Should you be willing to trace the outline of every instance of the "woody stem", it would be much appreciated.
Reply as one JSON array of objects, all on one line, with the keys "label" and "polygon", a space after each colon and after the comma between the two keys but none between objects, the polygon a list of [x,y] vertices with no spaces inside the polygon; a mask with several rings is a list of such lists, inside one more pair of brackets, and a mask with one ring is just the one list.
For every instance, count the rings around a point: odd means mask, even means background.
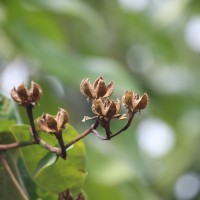
[{"label": "woody stem", "polygon": [[18,142],[9,144],[0,144],[0,151],[3,150],[7,150],[17,148],[26,146],[31,145],[38,144],[34,141],[26,141],[22,142]]},{"label": "woody stem", "polygon": [[92,132],[94,131],[92,130],[94,130],[98,127],[99,123],[99,122],[100,121],[96,120],[95,124],[94,124],[89,128],[83,132],[75,138],[65,145],[65,149],[69,148],[69,147],[83,138]]},{"label": "woody stem", "polygon": [[40,139],[37,133],[34,122],[33,114],[32,109],[33,109],[33,105],[29,104],[31,105],[26,106],[26,110],[29,120],[29,121],[31,128],[33,136],[34,139],[37,144],[39,144],[40,140]]},{"label": "woody stem", "polygon": [[111,138],[116,136],[122,132],[128,129],[131,124],[132,121],[134,116],[135,116],[136,112],[130,112],[129,114],[129,118],[127,124],[120,130],[116,133],[111,136]]},{"label": "woody stem", "polygon": [[54,134],[56,137],[59,143],[61,150],[62,154],[62,158],[65,159],[66,159],[67,156],[66,151],[65,145],[63,139],[62,135],[62,131],[58,131],[60,132]]}]

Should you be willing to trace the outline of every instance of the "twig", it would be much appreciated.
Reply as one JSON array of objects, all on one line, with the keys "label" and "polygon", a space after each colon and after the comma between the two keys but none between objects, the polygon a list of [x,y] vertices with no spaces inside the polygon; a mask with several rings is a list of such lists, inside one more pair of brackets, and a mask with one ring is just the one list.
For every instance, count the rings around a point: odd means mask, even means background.
[{"label": "twig", "polygon": [[86,136],[91,133],[94,131],[92,130],[94,130],[98,127],[99,123],[99,122],[100,121],[96,120],[95,124],[94,124],[89,128],[75,138],[65,145],[65,149],[69,148],[69,147]]},{"label": "twig", "polygon": [[56,137],[60,146],[62,154],[61,157],[64,159],[66,159],[67,155],[65,146],[62,135],[62,131],[58,132],[60,133],[54,134]]},{"label": "twig", "polygon": [[[26,141],[24,142],[19,142],[8,144],[0,144],[0,151],[10,150],[11,149],[23,147],[31,145],[39,144],[38,143],[35,142],[37,141]],[[44,140],[40,139],[39,145],[40,143],[40,145],[49,151],[53,153],[55,153],[60,156],[61,154],[61,149],[56,147],[54,147],[45,142]]]},{"label": "twig", "polygon": [[40,143],[39,144],[43,147],[49,151],[53,153],[55,153],[60,156],[61,154],[61,149],[57,147],[52,146],[44,141],[45,140],[40,139]]},{"label": "twig", "polygon": [[25,146],[37,144],[35,141],[27,141],[23,142],[19,142],[8,144],[0,144],[0,151],[3,150],[7,150],[21,147],[25,147]]},{"label": "twig", "polygon": [[110,139],[116,136],[122,132],[128,129],[131,124],[132,121],[134,116],[136,113],[137,112],[130,112],[128,121],[126,125],[119,131],[111,136]]},{"label": "twig", "polygon": [[33,107],[31,104],[27,106],[26,105],[26,110],[29,120],[33,136],[34,139],[36,143],[39,143],[40,141],[40,139],[37,133],[34,122],[33,113],[32,111]]},{"label": "twig", "polygon": [[[45,141],[38,137],[37,140],[39,141],[32,141],[18,142],[10,144],[0,144],[0,151],[12,149],[16,148],[23,147],[30,145],[39,144],[43,147],[49,151],[58,155],[65,159],[66,157],[66,149],[70,147],[72,145],[80,140],[92,132],[96,133],[97,131],[95,132],[96,128],[99,126],[99,122],[97,119],[96,122],[89,128],[65,145],[63,143],[63,149],[61,148],[56,147],[52,146],[49,144],[45,142]],[[33,131],[31,126],[31,131],[34,136]],[[61,147],[62,147],[62,144],[59,143]],[[34,125],[33,127],[35,127]]]},{"label": "twig", "polygon": [[99,134],[97,130],[93,129],[92,131],[99,139],[104,140],[108,140],[107,137],[103,137]]},{"label": "twig", "polygon": [[10,168],[7,162],[4,158],[1,152],[0,155],[0,159],[5,169],[9,175],[16,188],[17,189],[24,200],[28,200],[28,198],[25,193],[22,189],[13,173]]}]

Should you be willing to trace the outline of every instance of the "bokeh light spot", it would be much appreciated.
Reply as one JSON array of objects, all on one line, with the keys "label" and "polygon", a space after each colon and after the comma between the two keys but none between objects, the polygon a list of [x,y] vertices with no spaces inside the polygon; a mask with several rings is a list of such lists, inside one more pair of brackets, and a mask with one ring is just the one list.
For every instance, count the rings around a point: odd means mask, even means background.
[{"label": "bokeh light spot", "polygon": [[7,66],[4,70],[1,75],[0,83],[1,89],[5,95],[10,96],[10,92],[11,90],[14,86],[17,87],[20,83],[25,82],[23,83],[28,84],[29,80],[29,71],[28,67],[25,62],[21,59],[16,59]]},{"label": "bokeh light spot", "polygon": [[157,158],[163,156],[169,152],[172,148],[174,144],[175,140],[175,136],[174,132],[170,126],[166,123],[165,122],[158,119],[155,119],[151,118],[153,119],[142,120],[144,121],[139,124],[137,131],[138,141],[140,147],[144,152],[153,157]]},{"label": "bokeh light spot", "polygon": [[188,93],[191,92],[191,93],[194,92],[196,78],[192,72],[182,66],[178,66],[174,65],[170,66],[171,65],[165,65],[163,66],[158,68],[154,70],[149,78],[154,89],[161,93],[174,94],[186,92]]},{"label": "bokeh light spot", "polygon": [[136,0],[118,0],[121,7],[127,10],[135,11],[136,12],[140,12],[144,10],[147,6],[148,4],[148,0],[138,0],[140,1]]},{"label": "bokeh light spot", "polygon": [[187,44],[192,50],[196,52],[200,52],[200,16],[196,16],[191,19],[190,19],[185,28],[185,40]]},{"label": "bokeh light spot", "polygon": [[188,172],[190,173],[185,174],[178,179],[177,181],[174,189],[176,198],[179,200],[189,200],[194,198],[198,193],[200,189],[200,180],[199,175],[193,172]]}]

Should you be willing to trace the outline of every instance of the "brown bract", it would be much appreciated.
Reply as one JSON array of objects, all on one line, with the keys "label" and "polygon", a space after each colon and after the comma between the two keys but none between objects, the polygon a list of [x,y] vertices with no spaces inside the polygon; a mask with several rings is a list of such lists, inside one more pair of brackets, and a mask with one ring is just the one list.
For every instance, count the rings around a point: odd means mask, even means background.
[{"label": "brown bract", "polygon": [[100,77],[96,79],[93,85],[90,83],[89,78],[86,78],[81,81],[80,88],[81,93],[86,96],[90,98],[90,99],[94,99],[102,97],[107,97],[111,96],[114,90],[114,83],[112,80],[106,87],[106,84],[103,78],[101,77]]},{"label": "brown bract", "polygon": [[120,110],[121,105],[120,104],[120,100],[118,99],[114,102],[107,98],[103,99],[104,98],[101,98],[94,100],[92,104],[92,109],[93,113],[94,113],[98,116],[108,117],[109,118],[113,118],[117,117]]},{"label": "brown bract", "polygon": [[59,108],[59,111],[58,111],[56,116],[51,115],[47,113],[42,115],[38,120],[38,124],[41,130],[48,133],[55,134],[59,133],[63,129],[65,128],[66,123],[67,123],[69,118],[68,115],[67,111],[61,108]]},{"label": "brown bract", "polygon": [[143,109],[147,106],[149,102],[149,98],[147,94],[148,93],[145,93],[140,97],[137,92],[135,95],[132,91],[126,91],[122,98],[123,105],[128,109],[132,111],[133,112],[137,112]]},{"label": "brown bract", "polygon": [[22,106],[26,106],[31,104],[32,106],[37,105],[38,102],[42,95],[42,90],[39,84],[36,83],[32,81],[30,90],[29,90],[25,87],[24,83],[21,83],[16,90],[15,86],[11,91],[11,95],[12,99],[20,105]]}]

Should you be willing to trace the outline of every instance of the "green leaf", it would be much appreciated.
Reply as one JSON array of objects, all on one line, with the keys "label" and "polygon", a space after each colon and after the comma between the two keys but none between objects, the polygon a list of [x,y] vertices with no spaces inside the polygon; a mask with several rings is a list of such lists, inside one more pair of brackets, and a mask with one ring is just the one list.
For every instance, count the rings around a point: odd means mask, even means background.
[{"label": "green leaf", "polygon": [[[9,134],[9,130],[11,125],[15,124],[15,121],[13,120],[4,120],[0,119],[0,135],[1,133],[6,134],[4,133]],[[0,143],[4,142],[0,140],[1,142]],[[11,133],[10,134],[12,137]]]},{"label": "green leaf", "polygon": [[[27,168],[34,182],[42,189],[47,190],[52,193],[58,193],[66,189],[70,189],[76,194],[81,190],[86,176],[85,169],[85,152],[83,142],[79,141],[80,142],[75,143],[73,148],[68,151],[67,160],[64,160],[60,158],[57,159],[55,154],[48,153],[48,151],[39,145],[34,145],[23,148],[21,148],[22,157]],[[30,127],[25,125],[15,125],[10,128],[15,137],[17,141],[27,141],[32,139],[30,133]],[[71,125],[68,125],[66,129],[63,132],[63,136],[65,143],[70,141],[79,134],[75,130]],[[55,137],[41,132],[40,135],[45,141],[52,145],[58,145]]]},{"label": "green leaf", "polygon": [[36,178],[42,170],[49,166],[50,166],[56,162],[58,158],[59,157],[55,154],[48,152],[50,153],[48,153],[39,161],[34,174],[33,177]]},{"label": "green leaf", "polygon": [[[57,155],[50,152],[48,152],[38,163],[37,167],[34,174],[34,178],[36,178],[41,171],[47,167],[53,164],[58,160],[58,156]],[[71,147],[73,148],[73,144],[72,146],[68,148],[67,151],[71,149]]]}]

